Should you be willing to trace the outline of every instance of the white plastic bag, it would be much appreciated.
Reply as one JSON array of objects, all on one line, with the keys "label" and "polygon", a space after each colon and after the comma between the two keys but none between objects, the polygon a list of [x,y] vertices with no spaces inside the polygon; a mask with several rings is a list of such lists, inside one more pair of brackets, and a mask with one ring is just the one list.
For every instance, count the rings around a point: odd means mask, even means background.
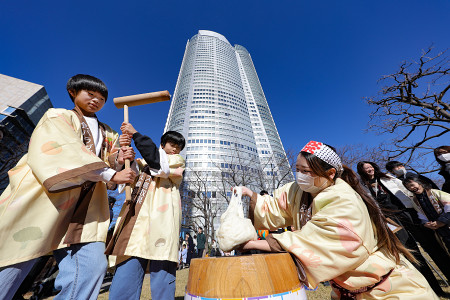
[{"label": "white plastic bag", "polygon": [[242,187],[235,187],[233,190],[233,194],[228,207],[221,217],[221,224],[217,232],[217,237],[220,248],[226,252],[230,251],[237,246],[251,240],[256,240],[257,238],[256,230],[252,224],[250,219],[244,218],[242,202],[241,200],[242,196]]}]

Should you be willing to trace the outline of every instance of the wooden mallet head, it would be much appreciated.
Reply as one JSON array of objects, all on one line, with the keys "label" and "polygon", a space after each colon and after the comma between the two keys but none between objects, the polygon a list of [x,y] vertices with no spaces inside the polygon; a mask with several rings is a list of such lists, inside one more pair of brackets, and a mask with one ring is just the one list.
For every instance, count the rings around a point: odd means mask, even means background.
[{"label": "wooden mallet head", "polygon": [[130,107],[131,106],[135,106],[153,103],[166,101],[170,100],[170,94],[167,90],[163,91],[134,95],[115,98],[114,97],[113,101],[116,107],[120,109],[120,108],[124,108],[125,105]]},{"label": "wooden mallet head", "polygon": [[113,101],[116,107],[120,109],[120,108],[124,108],[124,122],[129,122],[128,113],[128,106],[135,106],[153,103],[166,101],[170,100],[170,94],[167,90],[163,91],[134,95],[114,98]]}]

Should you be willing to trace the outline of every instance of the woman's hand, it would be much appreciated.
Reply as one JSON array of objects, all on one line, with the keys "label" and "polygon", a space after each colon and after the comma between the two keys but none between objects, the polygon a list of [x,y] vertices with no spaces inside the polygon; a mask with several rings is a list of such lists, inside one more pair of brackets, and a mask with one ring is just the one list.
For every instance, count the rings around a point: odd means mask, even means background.
[{"label": "woman's hand", "polygon": [[424,224],[424,226],[430,229],[435,230],[439,228],[444,226],[445,224],[445,223],[438,221],[434,221],[432,222],[428,222]]},{"label": "woman's hand", "polygon": [[232,187],[231,190],[232,191],[236,188],[240,187],[242,190],[242,196],[249,196],[251,198],[254,194],[254,192],[248,188],[244,186],[235,186],[237,187]]}]

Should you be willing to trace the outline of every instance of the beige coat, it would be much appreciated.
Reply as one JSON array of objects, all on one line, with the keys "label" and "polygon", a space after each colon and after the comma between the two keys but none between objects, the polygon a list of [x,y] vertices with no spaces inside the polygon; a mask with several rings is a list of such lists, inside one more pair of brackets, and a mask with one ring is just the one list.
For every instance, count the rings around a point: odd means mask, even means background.
[{"label": "beige coat", "polygon": [[[309,288],[315,288],[320,282],[333,280],[341,286],[349,290],[356,290],[376,283],[393,268],[393,271],[386,281],[372,290],[359,295],[357,299],[438,299],[423,276],[403,257],[400,264],[396,265],[395,261],[386,255],[385,248],[378,249],[376,235],[366,207],[359,195],[343,180],[337,179],[335,185],[328,187],[315,197],[312,204],[312,218],[300,230],[273,235],[283,249],[292,253],[301,261],[305,269]],[[256,229],[272,229],[292,225],[299,229],[299,205],[302,192],[294,181],[282,187],[274,192],[274,198],[267,196],[258,196],[254,214]],[[339,292],[333,289],[332,298],[339,299]],[[285,202],[286,210],[281,209],[278,200]]]},{"label": "beige coat", "polygon": [[[112,158],[117,149],[113,146],[118,144],[118,134],[105,124],[104,129],[106,135],[101,153],[103,160],[98,157],[85,146],[80,120],[73,111],[62,109],[49,109],[42,118],[33,132],[30,142],[28,154],[22,157],[15,167],[8,172],[10,183],[0,197],[0,267],[6,266],[25,261],[47,254],[53,250],[69,246],[64,241],[69,225],[73,220],[75,207],[80,197],[81,187],[87,180],[83,177],[89,172],[102,169],[109,166],[108,159]],[[105,182],[96,182],[91,199],[85,203],[86,210],[82,214],[74,240],[81,242],[105,241],[109,222],[109,211]]]},{"label": "beige coat", "polygon": [[158,177],[154,177],[152,181],[149,176],[148,186],[143,186],[148,190],[142,202],[137,195],[136,202],[133,209],[130,203],[125,203],[117,220],[113,237],[107,248],[106,254],[109,254],[109,261],[111,267],[122,262],[131,257],[139,257],[154,260],[165,260],[178,262],[179,239],[179,235],[181,223],[181,200],[179,188],[183,177],[173,175],[178,166],[184,168],[185,164],[184,159],[179,155],[168,155],[170,174],[168,178]]}]

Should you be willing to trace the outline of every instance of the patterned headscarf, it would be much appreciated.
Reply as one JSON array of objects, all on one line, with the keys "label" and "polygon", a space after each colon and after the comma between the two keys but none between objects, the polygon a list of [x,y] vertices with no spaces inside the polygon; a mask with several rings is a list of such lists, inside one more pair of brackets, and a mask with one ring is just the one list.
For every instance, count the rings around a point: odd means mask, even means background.
[{"label": "patterned headscarf", "polygon": [[305,145],[301,151],[309,153],[314,155],[334,167],[339,175],[342,174],[343,170],[342,163],[340,158],[335,151],[326,145],[320,142],[312,141],[310,141]]}]

